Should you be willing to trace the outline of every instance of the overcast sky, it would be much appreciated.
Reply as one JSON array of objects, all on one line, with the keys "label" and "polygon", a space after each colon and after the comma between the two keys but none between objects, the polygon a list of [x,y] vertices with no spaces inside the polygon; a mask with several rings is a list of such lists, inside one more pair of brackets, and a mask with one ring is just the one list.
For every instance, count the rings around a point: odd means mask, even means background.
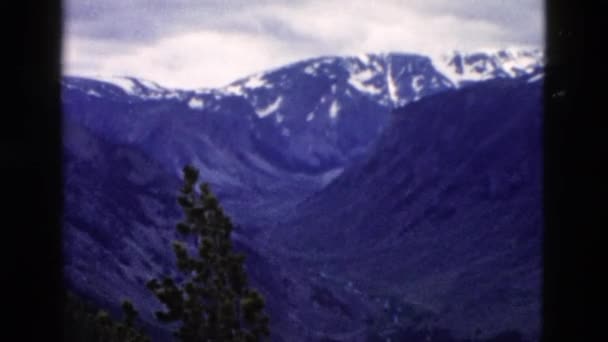
[{"label": "overcast sky", "polygon": [[479,49],[511,47],[542,47],[544,36],[544,0],[265,0],[64,0],[63,74],[79,76],[99,76],[130,75],[155,81],[163,86],[185,88],[219,87],[250,74],[308,58],[323,55],[355,55],[360,53],[405,52],[436,54],[453,50],[472,51]]}]

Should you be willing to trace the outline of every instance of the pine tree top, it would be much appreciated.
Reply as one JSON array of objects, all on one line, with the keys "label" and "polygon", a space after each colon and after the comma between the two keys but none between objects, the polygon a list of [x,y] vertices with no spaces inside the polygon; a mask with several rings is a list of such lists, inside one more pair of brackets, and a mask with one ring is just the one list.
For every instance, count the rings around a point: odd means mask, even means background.
[{"label": "pine tree top", "polygon": [[[247,277],[244,267],[245,256],[234,252],[231,237],[233,226],[230,219],[223,210],[208,183],[201,183],[196,192],[199,170],[191,166],[183,168],[184,182],[177,199],[184,213],[184,219],[176,225],[176,230],[184,237],[184,241],[175,241],[172,246],[175,254],[178,268],[183,274],[184,279],[179,281],[166,277],[161,280],[153,279],[148,282],[147,286],[166,307],[166,311],[157,312],[157,318],[162,322],[180,322],[180,328],[174,335],[184,341],[260,341],[269,336],[268,317],[264,312],[265,302],[260,293],[248,287]],[[188,252],[188,246],[192,245],[198,253],[193,255]]]}]

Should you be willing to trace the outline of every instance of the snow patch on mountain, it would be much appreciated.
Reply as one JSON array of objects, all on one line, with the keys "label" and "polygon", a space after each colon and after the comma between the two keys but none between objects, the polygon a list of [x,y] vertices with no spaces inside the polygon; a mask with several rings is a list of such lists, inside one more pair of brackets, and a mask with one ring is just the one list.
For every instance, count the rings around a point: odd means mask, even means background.
[{"label": "snow patch on mountain", "polygon": [[138,79],[136,80],[142,84],[142,85],[151,90],[162,91],[166,90],[155,82],[143,79]]},{"label": "snow patch on mountain", "polygon": [[249,95],[249,91],[254,90],[260,88],[271,88],[274,86],[265,80],[266,74],[264,73],[259,73],[247,77],[232,83],[222,88],[219,88],[220,94],[228,94],[248,98]]},{"label": "snow patch on mountain", "polygon": [[111,76],[98,75],[88,79],[92,80],[102,82],[102,86],[94,89],[82,89],[81,85],[77,84],[76,86],[67,83],[66,87],[70,89],[77,88],[92,96],[102,97],[106,96],[108,89],[105,85],[111,85],[119,88],[127,95],[140,100],[152,100],[175,99],[182,101],[186,99],[193,91],[189,90],[184,90],[161,87],[158,83],[148,80],[125,76]]},{"label": "snow patch on mountain", "polygon": [[120,76],[98,76],[93,78],[103,82],[112,84],[119,87],[129,95],[137,95],[136,91],[137,87],[131,78]]},{"label": "snow patch on mountain", "polygon": [[[365,69],[363,70],[352,70],[349,77],[348,82],[350,85],[360,92],[369,94],[373,95],[377,95],[381,93],[383,89],[380,89],[371,84],[366,84],[378,74],[373,69]],[[369,63],[369,56],[365,55],[368,58],[364,59]]]},{"label": "snow patch on mountain", "polygon": [[249,77],[243,85],[245,88],[254,89],[264,86],[268,83],[264,80],[264,75],[262,74],[257,74],[250,77]]},{"label": "snow patch on mountain", "polygon": [[316,67],[319,65],[317,64],[311,64],[313,65],[309,65],[304,68],[304,73],[305,73],[312,76],[317,76],[317,72]]},{"label": "snow patch on mountain", "polygon": [[366,69],[357,73],[353,73],[349,79],[350,80],[355,80],[359,82],[365,82],[369,80],[375,76],[375,73],[370,69]]},{"label": "snow patch on mountain", "polygon": [[87,94],[93,96],[98,97],[102,97],[101,94],[100,95],[97,91],[90,89],[92,90],[87,91]]},{"label": "snow patch on mountain", "polygon": [[204,101],[201,99],[194,97],[192,97],[188,103],[188,106],[193,109],[202,109],[204,106]]},{"label": "snow patch on mountain", "polygon": [[370,56],[367,54],[361,54],[356,57],[365,65],[369,65],[370,63]]},{"label": "snow patch on mountain", "polygon": [[275,99],[275,101],[266,107],[264,108],[260,108],[256,109],[256,113],[258,117],[263,118],[273,113],[277,110],[278,110],[282,103],[283,99],[284,98],[280,96]]},{"label": "snow patch on mountain", "polygon": [[422,75],[417,75],[412,78],[412,82],[411,84],[412,88],[416,93],[417,94],[421,92],[421,89],[422,91],[424,87],[424,83],[423,82],[425,77]]},{"label": "snow patch on mountain", "polygon": [[169,93],[164,97],[167,99],[177,99],[181,100],[182,99],[182,95],[179,93],[174,91]]},{"label": "snow patch on mountain", "polygon": [[337,118],[338,115],[341,107],[340,107],[339,103],[335,100],[334,100],[331,105],[329,112],[329,116],[333,119]]},{"label": "snow patch on mountain", "polygon": [[544,64],[542,53],[538,50],[526,50],[508,49],[498,53],[498,57],[502,64],[503,69],[513,77],[519,76],[522,72],[529,73],[534,71],[539,65]]},{"label": "snow patch on mountain", "polygon": [[344,169],[345,168],[339,167],[325,172],[321,177],[323,186],[326,186],[343,173]]},{"label": "snow patch on mountain", "polygon": [[226,93],[235,95],[240,96],[246,96],[246,94],[241,86],[237,85],[232,85],[225,88],[226,92]]},{"label": "snow patch on mountain", "polygon": [[392,76],[392,69],[390,65],[389,66],[389,70],[386,75],[386,80],[389,93],[389,97],[392,103],[395,104],[397,103],[399,99],[397,91],[398,91],[398,87],[393,77]]},{"label": "snow patch on mountain", "polygon": [[376,95],[381,94],[383,90],[373,85],[366,84],[360,81],[355,78],[350,78],[348,82],[350,85],[360,92],[365,93],[372,95]]},{"label": "snow patch on mountain", "polygon": [[537,82],[543,79],[544,78],[544,74],[540,73],[542,74],[538,74],[532,77],[527,80],[527,83],[530,83]]},{"label": "snow patch on mountain", "polygon": [[444,75],[452,82],[454,86],[458,87],[465,82],[475,82],[488,80],[494,78],[512,78],[532,73],[542,68],[544,64],[543,55],[542,51],[514,48],[498,50],[477,51],[473,53],[469,53],[457,51],[434,56],[431,58],[434,68]]}]

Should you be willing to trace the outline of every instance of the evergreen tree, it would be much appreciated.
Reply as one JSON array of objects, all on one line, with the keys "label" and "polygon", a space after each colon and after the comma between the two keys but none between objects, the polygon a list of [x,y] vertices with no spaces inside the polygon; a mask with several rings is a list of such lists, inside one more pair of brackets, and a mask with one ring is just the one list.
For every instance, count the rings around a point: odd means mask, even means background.
[{"label": "evergreen tree", "polygon": [[64,341],[75,341],[79,342],[83,341],[100,342],[148,342],[150,341],[141,330],[136,329],[134,325],[138,313],[129,301],[124,301],[122,305],[124,318],[124,322],[116,322],[106,311],[100,310],[96,310],[91,304],[87,303],[73,294],[68,293],[66,299],[66,304],[64,308]]},{"label": "evergreen tree", "polygon": [[199,188],[200,194],[196,190],[199,171],[191,166],[186,166],[183,171],[184,175],[184,184],[177,199],[185,215],[184,220],[175,227],[191,244],[181,241],[174,242],[173,247],[179,271],[183,274],[183,280],[175,280],[169,277],[150,280],[146,285],[166,307],[166,311],[156,312],[157,317],[162,323],[179,322],[179,330],[173,334],[184,342],[197,341],[260,341],[269,335],[268,318],[263,312],[265,304],[262,296],[256,291],[248,287],[244,265],[245,255],[234,253],[231,239],[232,225],[230,220],[224,213],[217,200],[206,183],[202,183]]}]

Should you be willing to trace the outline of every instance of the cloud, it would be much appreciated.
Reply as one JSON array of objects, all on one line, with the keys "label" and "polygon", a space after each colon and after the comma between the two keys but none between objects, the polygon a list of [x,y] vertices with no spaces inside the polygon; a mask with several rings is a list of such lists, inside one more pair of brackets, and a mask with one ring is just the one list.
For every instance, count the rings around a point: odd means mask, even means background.
[{"label": "cloud", "polygon": [[[86,40],[71,40],[64,49],[64,73],[70,75],[95,76],[120,76],[133,75],[155,81],[166,86],[180,88],[220,87],[248,74],[266,69],[270,60],[280,65],[288,63],[299,58],[286,47],[256,34],[231,33],[208,31],[199,31],[177,35],[159,40],[153,44],[118,49],[111,43],[91,43]],[[105,49],[116,51],[96,59],[96,53]],[[80,65],[76,63],[80,60],[97,60],[95,64]]]},{"label": "cloud", "polygon": [[118,74],[131,75],[151,79],[167,86],[190,88],[222,86],[246,75],[302,59],[324,55],[349,55],[364,52],[384,52],[397,51],[433,54],[454,49],[467,50],[522,45],[541,46],[543,39],[542,0],[461,0],[457,2],[441,0],[378,1],[368,0],[326,0],[322,1],[304,0],[296,2],[283,0],[233,1],[174,0],[170,2],[157,0],[129,0],[83,1],[67,0],[64,48],[64,73],[84,76]]}]

